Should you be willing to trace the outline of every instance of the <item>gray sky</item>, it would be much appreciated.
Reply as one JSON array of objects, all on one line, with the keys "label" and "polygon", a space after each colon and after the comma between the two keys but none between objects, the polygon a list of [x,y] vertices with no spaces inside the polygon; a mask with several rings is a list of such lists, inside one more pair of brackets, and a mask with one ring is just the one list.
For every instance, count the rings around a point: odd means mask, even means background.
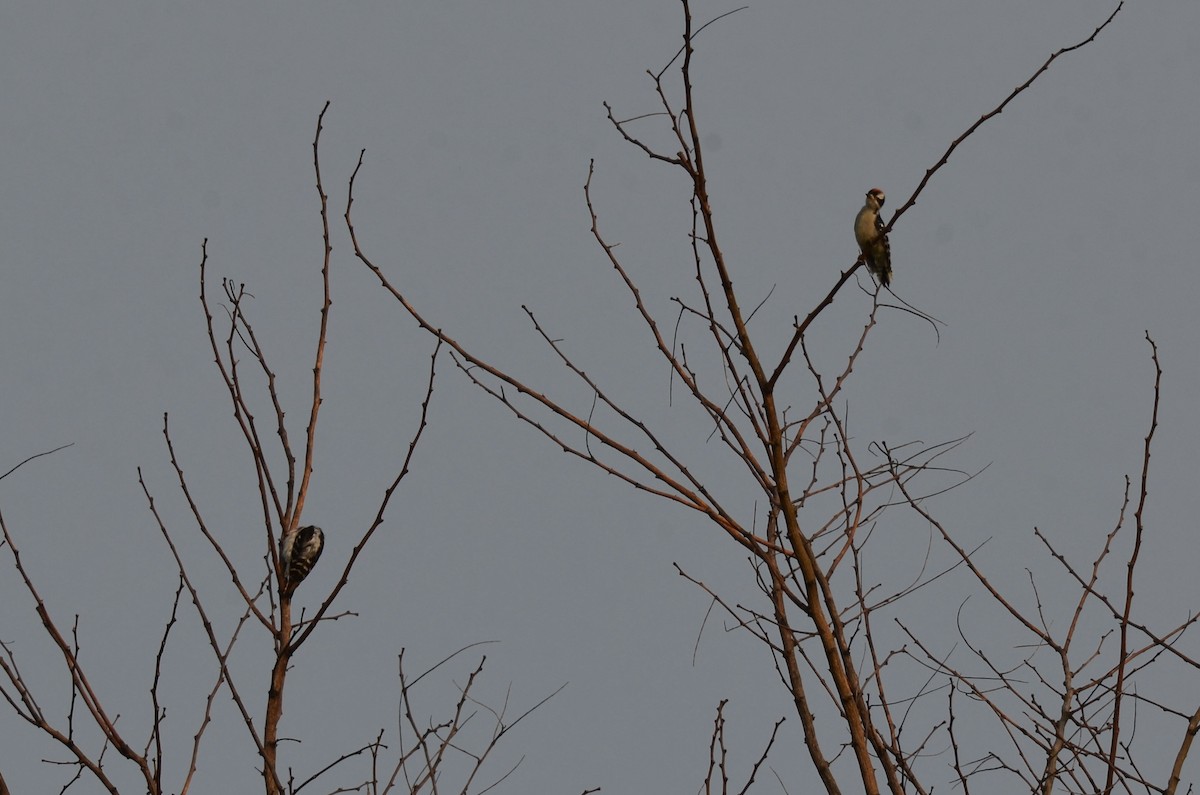
[{"label": "gray sky", "polygon": [[[50,607],[62,622],[79,612],[83,657],[124,726],[142,726],[157,636],[168,611],[176,575],[137,484],[137,466],[205,577],[214,604],[237,608],[213,556],[193,537],[160,434],[169,411],[179,455],[209,521],[250,561],[261,547],[253,477],[208,348],[197,298],[201,240],[208,237],[210,275],[245,282],[297,435],[302,430],[319,305],[320,234],[310,152],[317,113],[329,99],[322,167],[336,220],[360,147],[368,149],[355,204],[357,230],[371,254],[430,316],[473,350],[586,407],[587,401],[528,327],[526,303],[592,374],[675,436],[715,474],[732,464],[682,404],[667,406],[668,375],[635,320],[630,299],[591,238],[581,189],[593,157],[596,208],[655,312],[673,320],[670,296],[694,294],[687,247],[688,193],[682,176],[622,142],[604,119],[603,100],[624,117],[657,110],[646,68],[661,68],[680,42],[677,2],[402,2],[180,5],[121,1],[26,5],[0,10],[0,341],[0,472],[38,450],[74,443],[0,483],[0,504]],[[1154,374],[1143,330],[1155,336],[1166,372],[1139,603],[1170,625],[1195,607],[1198,338],[1195,241],[1200,3],[1131,2],[1094,44],[1069,55],[957,151],[892,235],[897,294],[947,323],[939,345],[928,325],[896,311],[882,315],[848,395],[858,438],[929,442],[975,433],[953,463],[986,473],[933,506],[970,547],[992,537],[981,558],[1022,594],[1024,566],[1053,573],[1031,535],[1037,524],[1082,562],[1090,560],[1119,510],[1124,475],[1137,475]],[[708,602],[671,563],[749,602],[754,588],[743,555],[705,521],[634,491],[557,452],[442,362],[431,426],[372,551],[341,604],[361,616],[318,632],[291,679],[285,733],[304,739],[288,759],[304,775],[395,724],[395,655],[403,646],[417,669],[472,641],[493,640],[483,694],[498,703],[510,682],[515,711],[569,682],[505,747],[508,761],[527,756],[506,792],[691,792],[701,785],[715,703],[730,697],[731,740],[745,765],[788,704],[762,649],[711,621],[692,660]],[[754,323],[759,339],[786,341],[792,315],[806,312],[857,256],[849,225],[866,189],[879,184],[898,206],[956,136],[1028,77],[1052,51],[1082,39],[1113,10],[1111,1],[813,4],[762,0],[701,35],[695,81],[720,231],[745,303],[775,292]],[[375,284],[335,227],[332,321],[315,485],[305,517],[327,529],[327,557],[305,589],[327,588],[397,468],[416,419],[432,344]],[[67,682],[8,563],[0,576],[0,634],[47,695]],[[199,774],[202,791],[235,791],[258,786],[244,732],[225,698]],[[15,792],[53,791],[68,775],[36,760],[58,753],[6,712],[0,714],[0,767]],[[207,689],[215,665],[186,609],[167,685]],[[830,364],[861,325],[869,299],[849,290],[814,331]],[[880,555],[918,564],[928,531],[911,523],[879,529]],[[244,688],[262,705],[264,638],[248,636],[240,652]],[[185,749],[197,720],[189,693],[170,706],[168,732]],[[803,773],[793,718],[772,760],[787,781]],[[706,20],[734,6],[697,0],[696,17]],[[454,692],[444,679],[424,702],[431,711]],[[939,597],[955,608],[966,590],[960,580]],[[662,128],[650,119],[637,129],[666,146]]]}]

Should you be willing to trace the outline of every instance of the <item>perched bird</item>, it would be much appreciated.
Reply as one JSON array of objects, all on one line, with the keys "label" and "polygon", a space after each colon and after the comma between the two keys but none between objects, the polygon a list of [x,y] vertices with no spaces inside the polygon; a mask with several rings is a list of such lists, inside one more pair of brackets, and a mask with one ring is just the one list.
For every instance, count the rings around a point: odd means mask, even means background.
[{"label": "perched bird", "polygon": [[883,287],[888,287],[892,279],[892,271],[890,245],[887,235],[883,232],[885,224],[878,213],[887,199],[881,188],[873,188],[866,193],[866,202],[857,214],[854,224],[854,233],[865,263]]},{"label": "perched bird", "polygon": [[309,525],[285,533],[280,542],[280,556],[284,577],[285,590],[291,593],[309,573],[319,558],[323,549],[324,535],[320,527]]}]

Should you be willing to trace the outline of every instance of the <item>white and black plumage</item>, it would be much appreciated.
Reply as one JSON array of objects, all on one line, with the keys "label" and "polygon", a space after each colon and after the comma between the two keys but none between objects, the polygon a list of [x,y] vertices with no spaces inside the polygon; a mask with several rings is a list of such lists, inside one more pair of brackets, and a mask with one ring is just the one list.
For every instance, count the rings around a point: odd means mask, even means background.
[{"label": "white and black plumage", "polygon": [[280,542],[280,556],[284,577],[285,590],[292,591],[305,579],[320,557],[324,543],[324,534],[320,527],[309,525],[285,533]]},{"label": "white and black plumage", "polygon": [[854,227],[855,237],[863,256],[864,261],[883,287],[888,287],[892,279],[892,273],[890,243],[884,231],[885,225],[879,213],[886,199],[884,192],[879,188],[872,188],[866,195],[865,203],[856,216]]}]

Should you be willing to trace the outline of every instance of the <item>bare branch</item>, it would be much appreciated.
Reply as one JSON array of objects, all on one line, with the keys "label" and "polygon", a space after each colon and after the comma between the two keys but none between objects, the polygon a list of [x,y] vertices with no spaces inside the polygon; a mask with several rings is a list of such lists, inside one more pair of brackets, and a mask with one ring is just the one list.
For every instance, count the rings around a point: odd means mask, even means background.
[{"label": "bare branch", "polygon": [[37,453],[26,458],[2,474],[0,474],[0,480],[2,480],[10,475],[27,463],[38,458],[49,455],[74,445],[73,441],[72,443],[65,444],[47,451]]},{"label": "bare branch", "polygon": [[1016,88],[997,106],[982,116],[961,135],[953,141],[937,163],[927,170],[924,177],[907,201],[898,208],[885,229],[885,233],[891,230],[897,220],[911,207],[915,204],[917,199],[936,172],[946,165],[951,154],[968,138],[986,122],[1003,111],[1008,104],[1021,93],[1031,86],[1033,82],[1045,72],[1056,59],[1065,54],[1081,48],[1095,39],[1113,20],[1122,8],[1125,0],[1121,0],[1106,20],[1101,24],[1085,39],[1073,45],[1065,47],[1053,53],[1049,57],[1033,74],[1030,78]]}]

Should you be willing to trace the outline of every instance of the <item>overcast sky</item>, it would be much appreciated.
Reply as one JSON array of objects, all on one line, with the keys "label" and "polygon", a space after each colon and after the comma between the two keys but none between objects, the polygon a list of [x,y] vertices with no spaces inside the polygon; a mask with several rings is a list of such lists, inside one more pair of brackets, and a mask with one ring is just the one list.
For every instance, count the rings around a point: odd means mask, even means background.
[{"label": "overcast sky", "polygon": [[[328,99],[322,166],[336,221],[360,148],[367,150],[354,204],[357,229],[370,254],[432,319],[473,350],[587,409],[588,401],[533,332],[521,305],[530,306],[587,370],[651,420],[671,424],[713,474],[730,465],[695,414],[668,405],[668,375],[634,316],[631,299],[591,238],[582,187],[592,158],[599,219],[657,314],[673,321],[672,295],[695,295],[688,248],[688,187],[682,175],[624,143],[604,118],[604,100],[623,118],[658,109],[646,69],[660,69],[680,44],[681,16],[675,0],[203,3],[24,3],[0,9],[0,472],[42,449],[74,444],[0,482],[0,507],[51,610],[66,624],[78,612],[83,658],[125,728],[145,725],[153,657],[177,576],[138,484],[138,466],[229,625],[237,594],[196,535],[168,465],[161,419],[169,411],[177,452],[208,520],[252,568],[262,531],[252,471],[210,354],[197,298],[201,242],[207,237],[210,274],[246,283],[252,316],[278,374],[294,437],[303,429],[320,301],[321,237],[310,150],[318,112]],[[1139,601],[1167,625],[1196,610],[1197,389],[1200,379],[1195,186],[1200,183],[1200,3],[1131,2],[1093,44],[1068,55],[955,153],[892,233],[896,294],[946,323],[940,338],[912,315],[884,311],[847,395],[859,440],[934,442],[974,433],[952,463],[984,474],[932,506],[970,548],[991,538],[981,560],[1027,595],[1023,567],[1053,573],[1032,532],[1036,524],[1081,562],[1091,561],[1120,508],[1124,475],[1137,475],[1152,399],[1149,329],[1166,370]],[[288,762],[303,776],[395,725],[395,656],[403,646],[416,670],[471,642],[492,640],[483,696],[519,709],[570,683],[507,741],[505,761],[526,757],[504,792],[695,792],[702,782],[714,707],[728,697],[731,740],[744,765],[789,706],[763,649],[710,619],[704,594],[675,574],[673,563],[748,603],[755,595],[745,555],[703,519],[649,498],[565,455],[516,421],[442,358],[429,429],[381,532],[340,605],[360,617],[325,627],[297,662],[287,701]],[[772,296],[755,320],[759,340],[786,343],[793,314],[806,312],[855,259],[851,222],[868,187],[881,186],[898,206],[957,135],[1032,74],[1051,52],[1085,37],[1113,11],[1113,1],[758,3],[705,31],[698,41],[696,91],[719,230],[745,305]],[[371,518],[415,428],[432,344],[354,258],[344,229],[334,226],[332,315],[315,481],[305,518],[327,530],[326,558],[305,585],[315,605]],[[59,715],[67,680],[6,557],[0,565],[0,634]],[[169,740],[185,754],[215,665],[186,608],[165,683],[182,694],[170,707]],[[0,713],[0,768],[15,793],[56,792],[70,773],[37,760],[64,757],[6,710]],[[261,785],[229,699],[221,699],[196,791],[249,792]],[[863,323],[870,297],[850,289],[813,330],[829,363]],[[237,658],[256,707],[265,698],[267,639],[247,633]],[[879,527],[880,554],[904,561],[927,543],[927,527]],[[792,793],[807,792],[794,718],[773,760]],[[424,704],[433,713],[454,691],[445,677]],[[701,21],[736,6],[696,0]],[[955,607],[968,591],[960,580],[939,597]],[[669,146],[651,118],[637,129]]]}]

